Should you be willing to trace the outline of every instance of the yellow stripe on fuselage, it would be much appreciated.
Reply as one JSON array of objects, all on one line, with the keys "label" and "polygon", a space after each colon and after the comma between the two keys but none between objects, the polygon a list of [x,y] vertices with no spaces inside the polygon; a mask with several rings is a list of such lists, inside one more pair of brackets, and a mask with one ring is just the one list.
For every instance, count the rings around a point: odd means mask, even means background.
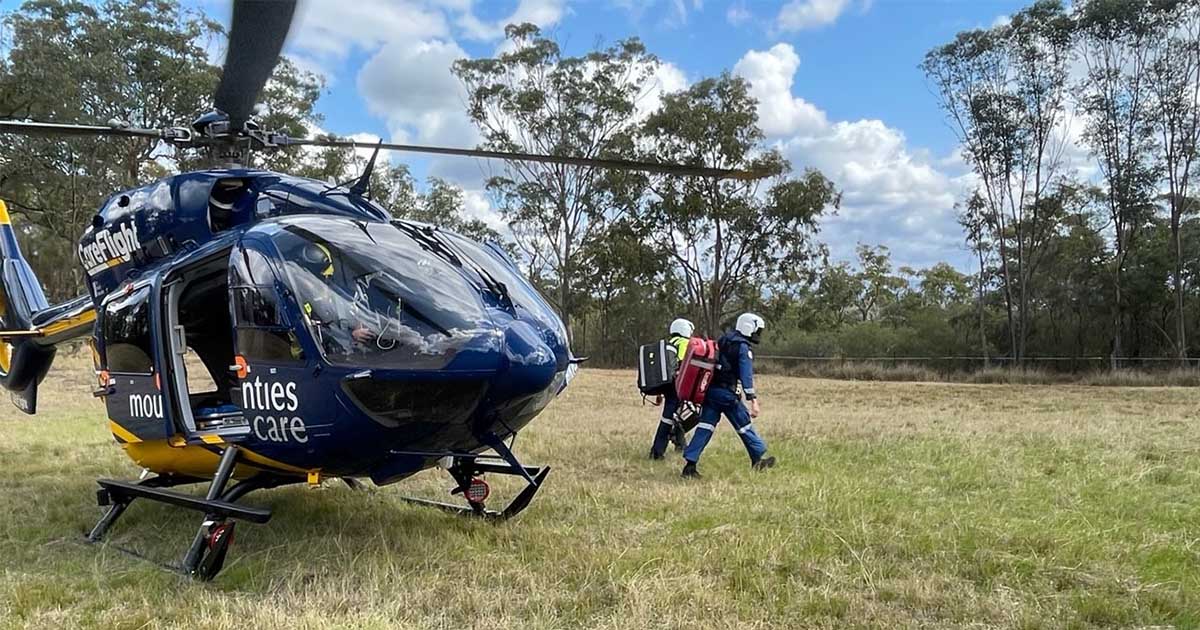
[{"label": "yellow stripe on fuselage", "polygon": [[139,443],[143,441],[140,438],[111,419],[109,423],[110,432],[115,436],[126,443]]},{"label": "yellow stripe on fuselage", "polygon": [[52,336],[72,329],[78,327],[93,323],[96,318],[96,313],[94,309],[90,309],[72,317],[58,321],[51,324],[42,329],[43,334],[47,336]]},{"label": "yellow stripe on fuselage", "polygon": [[[127,455],[139,466],[159,474],[181,474],[201,478],[208,478],[214,476],[221,455],[203,445],[192,444],[181,446],[171,445],[167,439],[142,440],[114,422],[110,422],[110,430],[124,441],[121,445]],[[255,453],[243,447],[240,454],[245,463],[238,463],[233,475],[238,478],[250,477],[265,470],[278,474],[305,476],[309,471]],[[210,439],[203,439],[208,444],[218,444]]]}]

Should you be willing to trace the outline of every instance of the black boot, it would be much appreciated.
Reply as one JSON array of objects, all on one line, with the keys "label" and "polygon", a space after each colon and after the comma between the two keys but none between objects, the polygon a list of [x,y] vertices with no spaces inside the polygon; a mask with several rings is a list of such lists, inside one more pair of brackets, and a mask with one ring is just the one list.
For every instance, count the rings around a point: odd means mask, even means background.
[{"label": "black boot", "polygon": [[674,445],[676,451],[681,452],[685,450],[687,446],[687,442],[686,433],[682,430],[684,429],[677,424],[672,429],[671,441]]},{"label": "black boot", "polygon": [[682,471],[681,476],[684,478],[691,478],[698,479],[703,476],[698,472],[696,463],[688,461]]},{"label": "black boot", "polygon": [[651,449],[649,453],[649,459],[655,461],[664,459],[664,454]]},{"label": "black boot", "polygon": [[773,456],[766,456],[752,463],[752,469],[759,471],[765,470],[774,467],[776,463],[776,458]]}]

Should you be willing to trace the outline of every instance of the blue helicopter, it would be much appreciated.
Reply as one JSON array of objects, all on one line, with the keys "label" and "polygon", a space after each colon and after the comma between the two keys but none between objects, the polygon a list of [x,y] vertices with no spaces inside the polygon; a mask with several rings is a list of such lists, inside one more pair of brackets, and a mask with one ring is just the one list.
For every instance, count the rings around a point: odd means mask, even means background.
[{"label": "blue helicopter", "polygon": [[[382,486],[438,465],[448,471],[463,505],[411,499],[468,515],[501,519],[521,513],[544,483],[550,468],[522,465],[508,445],[569,383],[581,360],[572,355],[563,322],[502,249],[432,225],[398,219],[368,197],[373,155],[360,178],[344,186],[240,166],[251,152],[299,146],[352,147],[353,141],[332,138],[298,139],[260,129],[251,118],[254,103],[275,65],[292,22],[295,1],[241,0],[234,3],[229,49],[212,110],[186,127],[156,129],[0,120],[0,133],[151,138],[181,147],[205,147],[233,167],[184,173],[108,197],[84,231],[76,250],[87,284],[86,295],[52,306],[20,250],[7,210],[0,200],[0,382],[23,413],[37,413],[38,389],[63,341],[90,335],[97,376],[95,395],[104,400],[114,440],[145,473],[139,481],[99,479],[98,502],[108,508],[87,539],[99,542],[136,498],[164,503],[202,513],[202,523],[179,570],[200,580],[212,579],[223,567],[236,521],[267,522],[270,511],[238,502],[250,491],[337,478],[356,488],[364,477]],[[680,176],[753,178],[755,173],[691,166],[382,143],[375,150],[396,150],[634,170]],[[502,511],[487,509],[487,473],[518,476],[527,484]],[[207,482],[204,497],[171,488]]]}]

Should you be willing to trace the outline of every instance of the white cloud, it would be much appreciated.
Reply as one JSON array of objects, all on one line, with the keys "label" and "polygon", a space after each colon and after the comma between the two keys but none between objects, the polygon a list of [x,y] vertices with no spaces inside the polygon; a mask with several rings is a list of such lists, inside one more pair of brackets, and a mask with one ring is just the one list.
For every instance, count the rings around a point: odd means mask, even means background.
[{"label": "white cloud", "polygon": [[760,124],[770,140],[797,168],[816,167],[833,180],[843,194],[840,212],[822,221],[823,237],[836,259],[851,259],[856,243],[884,244],[891,248],[896,263],[924,267],[940,260],[966,264],[961,231],[956,221],[955,202],[960,200],[973,179],[956,153],[937,160],[926,151],[910,149],[903,133],[879,120],[831,121],[823,110],[792,93],[794,78],[801,61],[789,44],[779,44],[766,51],[748,51],[734,68],[734,73],[751,81],[751,92],[759,101]]},{"label": "white cloud", "polygon": [[544,28],[557,24],[565,14],[564,0],[520,0],[516,8],[509,16],[493,22],[486,22],[477,17],[471,8],[471,2],[459,3],[465,5],[456,22],[466,39],[489,41],[502,38],[505,26],[509,24],[532,23]]},{"label": "white cloud", "polygon": [[834,23],[851,4],[851,0],[792,0],[780,10],[777,19],[777,28],[784,32],[792,32],[823,27]]},{"label": "white cloud", "polygon": [[373,50],[386,42],[446,36],[449,32],[447,23],[442,11],[419,2],[404,0],[355,0],[351,2],[318,1],[301,3],[289,44],[316,57],[344,58],[352,49]]},{"label": "white cloud", "polygon": [[417,141],[473,145],[476,139],[473,126],[468,123],[464,111],[465,95],[461,82],[450,72],[453,61],[468,56],[454,41],[434,40],[395,41],[384,46],[364,64],[357,78],[359,92],[367,102],[369,111],[386,119],[393,134],[401,131]]},{"label": "white cloud", "polygon": [[641,22],[647,13],[658,16],[660,26],[667,28],[677,28],[687,25],[691,12],[702,12],[705,3],[701,0],[611,0],[613,4],[625,10],[634,24]]},{"label": "white cloud", "polygon": [[637,119],[643,119],[658,109],[664,95],[685,89],[689,84],[683,71],[676,66],[668,62],[662,62],[655,70],[640,95],[636,104]]},{"label": "white cloud", "polygon": [[733,73],[751,82],[751,93],[759,102],[760,127],[770,136],[784,136],[823,128],[829,124],[823,111],[803,99],[793,96],[792,89],[794,76],[800,64],[800,59],[790,44],[780,43],[765,51],[748,51],[734,66]]},{"label": "white cloud", "polygon": [[[443,40],[400,41],[387,44],[364,64],[357,78],[358,88],[370,111],[385,120],[393,142],[467,148],[474,148],[482,138],[465,112],[466,94],[460,81],[450,71],[455,60],[468,57],[467,53],[453,41]],[[458,157],[436,157],[431,159],[427,171],[429,175],[443,178],[471,190],[498,170],[489,161]]]}]

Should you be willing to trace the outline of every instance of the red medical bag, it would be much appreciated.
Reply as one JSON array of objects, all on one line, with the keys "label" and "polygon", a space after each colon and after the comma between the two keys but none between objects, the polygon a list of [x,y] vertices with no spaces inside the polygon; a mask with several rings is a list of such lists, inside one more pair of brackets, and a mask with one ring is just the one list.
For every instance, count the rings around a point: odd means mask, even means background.
[{"label": "red medical bag", "polygon": [[705,394],[713,376],[717,361],[717,341],[699,338],[691,338],[689,342],[684,359],[679,366],[675,382],[676,392],[680,400],[701,404],[704,402]]}]

